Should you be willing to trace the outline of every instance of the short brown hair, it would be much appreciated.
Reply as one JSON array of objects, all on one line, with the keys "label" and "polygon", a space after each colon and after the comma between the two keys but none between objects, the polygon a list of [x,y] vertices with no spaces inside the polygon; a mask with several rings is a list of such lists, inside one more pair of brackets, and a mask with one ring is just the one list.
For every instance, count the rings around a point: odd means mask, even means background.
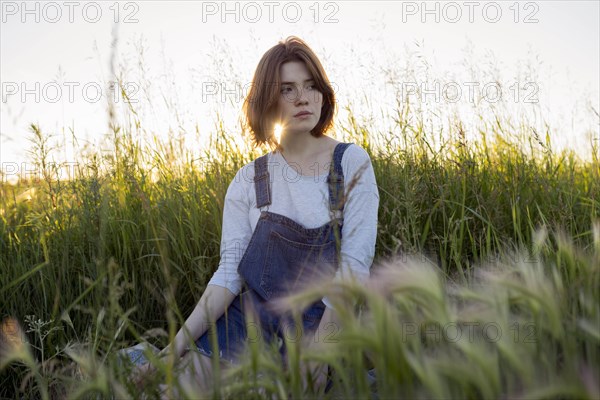
[{"label": "short brown hair", "polygon": [[336,103],[333,89],[319,59],[309,46],[302,40],[295,36],[290,36],[268,50],[260,60],[254,74],[250,90],[243,103],[243,110],[246,120],[246,125],[250,129],[255,146],[265,143],[276,146],[273,140],[274,119],[280,92],[281,81],[279,72],[282,64],[291,61],[298,61],[303,62],[314,79],[316,88],[323,96],[323,105],[320,118],[316,126],[311,131],[311,135],[317,138],[333,126],[333,118]]}]

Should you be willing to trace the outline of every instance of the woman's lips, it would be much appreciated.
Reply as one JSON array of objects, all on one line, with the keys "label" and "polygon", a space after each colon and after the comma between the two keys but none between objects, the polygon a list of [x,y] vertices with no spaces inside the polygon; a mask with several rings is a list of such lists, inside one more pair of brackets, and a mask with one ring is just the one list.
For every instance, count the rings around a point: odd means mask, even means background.
[{"label": "woman's lips", "polygon": [[301,117],[304,117],[312,115],[312,113],[308,112],[300,112],[298,113],[297,114],[293,116],[299,118]]}]

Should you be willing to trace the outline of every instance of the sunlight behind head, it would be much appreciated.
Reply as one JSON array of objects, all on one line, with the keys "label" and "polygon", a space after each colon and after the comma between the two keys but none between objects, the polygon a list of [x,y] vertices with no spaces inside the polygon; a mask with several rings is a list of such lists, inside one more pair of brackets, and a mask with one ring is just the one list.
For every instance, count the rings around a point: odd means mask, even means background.
[{"label": "sunlight behind head", "polygon": [[283,131],[283,127],[281,124],[277,123],[276,125],[275,123],[274,134],[275,140],[278,145],[281,141],[281,135]]}]

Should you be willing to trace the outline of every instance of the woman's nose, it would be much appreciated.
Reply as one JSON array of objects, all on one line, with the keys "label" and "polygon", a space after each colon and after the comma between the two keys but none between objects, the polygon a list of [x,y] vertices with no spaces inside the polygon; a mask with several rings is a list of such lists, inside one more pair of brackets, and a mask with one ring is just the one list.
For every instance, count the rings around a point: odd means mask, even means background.
[{"label": "woman's nose", "polygon": [[305,104],[308,103],[308,97],[309,95],[306,90],[302,89],[300,89],[298,93],[297,99],[297,103],[301,104]]}]

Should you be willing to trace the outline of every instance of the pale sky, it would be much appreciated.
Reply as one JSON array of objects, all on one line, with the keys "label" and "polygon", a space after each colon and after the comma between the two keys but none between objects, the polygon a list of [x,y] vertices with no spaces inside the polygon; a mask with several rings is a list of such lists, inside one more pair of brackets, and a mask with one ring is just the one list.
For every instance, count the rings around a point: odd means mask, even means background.
[{"label": "pale sky", "polygon": [[[228,125],[234,129],[242,102],[241,92],[235,90],[235,83],[248,85],[261,55],[280,40],[290,35],[300,36],[313,48],[322,61],[331,81],[337,85],[339,104],[358,103],[363,92],[369,100],[355,112],[376,115],[379,107],[390,103],[389,69],[393,66],[405,70],[408,61],[407,54],[413,54],[417,75],[452,80],[465,92],[469,88],[463,83],[476,76],[465,67],[464,60],[485,72],[473,81],[480,88],[493,80],[492,70],[508,84],[515,83],[525,87],[511,103],[517,108],[528,95],[540,100],[538,105],[547,118],[561,128],[557,138],[563,145],[586,148],[585,130],[591,129],[598,139],[598,118],[594,119],[591,107],[599,109],[600,10],[598,1],[479,1],[471,11],[465,2],[391,2],[363,1],[343,2],[227,2],[228,14],[222,7],[223,2],[159,1],[118,2],[76,2],[72,9],[68,2],[41,2],[1,1],[0,78],[2,85],[0,136],[0,161],[5,172],[8,164],[26,162],[30,123],[39,123],[43,131],[55,133],[60,147],[57,157],[69,161],[73,158],[72,139],[65,140],[64,128],[73,127],[79,143],[99,144],[107,129],[106,95],[111,95],[102,85],[109,79],[109,61],[114,20],[118,18],[118,62],[127,68],[127,80],[136,91],[134,96],[144,110],[142,121],[149,130],[165,135],[181,126],[192,143],[196,123],[204,140],[211,129],[216,109],[222,112]],[[527,62],[537,64],[539,76],[527,75]],[[140,51],[134,43],[143,43],[143,73],[138,65]],[[102,90],[100,101],[93,103],[97,87]]]}]

